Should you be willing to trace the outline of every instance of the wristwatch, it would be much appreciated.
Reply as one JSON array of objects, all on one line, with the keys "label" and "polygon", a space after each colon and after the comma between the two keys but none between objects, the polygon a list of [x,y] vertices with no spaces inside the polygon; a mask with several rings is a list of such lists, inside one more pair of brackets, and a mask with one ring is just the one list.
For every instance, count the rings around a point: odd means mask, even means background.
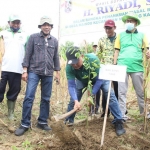
[{"label": "wristwatch", "polygon": [[23,73],[27,73],[27,70],[23,70]]}]

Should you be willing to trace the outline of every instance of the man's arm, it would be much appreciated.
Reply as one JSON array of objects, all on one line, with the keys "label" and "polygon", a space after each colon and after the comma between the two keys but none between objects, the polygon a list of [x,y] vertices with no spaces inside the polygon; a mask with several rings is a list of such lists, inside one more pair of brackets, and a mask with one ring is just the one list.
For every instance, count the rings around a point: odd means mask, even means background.
[{"label": "man's arm", "polygon": [[58,41],[55,39],[54,38],[55,42],[54,40],[55,45],[54,58],[53,56],[54,66],[54,71],[60,71],[60,63],[58,49]]},{"label": "man's arm", "polygon": [[92,95],[96,95],[96,94],[98,91],[98,89],[99,91],[101,86],[103,82],[103,80],[101,79],[97,79],[94,85],[93,86],[92,91]]},{"label": "man's arm", "polygon": [[146,55],[149,60],[150,56],[150,52],[149,47],[148,40],[145,34],[143,40],[142,50],[144,50],[145,47],[147,51],[146,50]]},{"label": "man's arm", "polygon": [[26,46],[25,56],[23,61],[22,65],[24,69],[29,67],[30,60],[33,53],[34,47],[34,40],[32,36],[30,36]]},{"label": "man's arm", "polygon": [[114,58],[114,65],[118,64],[117,63],[118,56],[119,54],[119,50],[115,49]]},{"label": "man's arm", "polygon": [[77,109],[78,111],[81,110],[81,105],[79,101],[78,100],[76,91],[75,76],[74,72],[72,70],[70,65],[67,65],[66,68],[66,74],[68,82],[68,88],[70,96],[74,101],[75,105],[74,103],[74,109]]},{"label": "man's arm", "polygon": [[118,56],[120,51],[120,35],[118,35],[115,41],[115,45],[114,46],[115,50],[114,57],[114,65],[118,64],[117,63]]}]

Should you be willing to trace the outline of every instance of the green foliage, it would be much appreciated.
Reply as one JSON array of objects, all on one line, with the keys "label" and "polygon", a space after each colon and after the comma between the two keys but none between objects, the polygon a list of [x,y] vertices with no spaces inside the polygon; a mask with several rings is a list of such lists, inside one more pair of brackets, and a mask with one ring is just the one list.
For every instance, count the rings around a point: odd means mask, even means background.
[{"label": "green foliage", "polygon": [[23,147],[27,150],[31,150],[31,142],[27,140],[25,140],[22,144]]},{"label": "green foliage", "polygon": [[69,41],[68,41],[63,45],[64,44],[60,45],[60,49],[59,47],[60,51],[60,55],[64,60],[68,60],[66,58],[66,50],[69,48],[73,48],[74,44],[73,42]]},{"label": "green foliage", "polygon": [[[59,50],[60,48],[60,55],[64,60],[68,60],[66,58],[66,50],[73,48],[75,46],[74,43],[75,42],[70,41],[66,41],[66,43],[61,45],[60,46]],[[81,54],[92,53],[93,51],[93,43],[89,44],[91,43],[86,43],[86,45],[84,46],[80,46],[80,48]],[[76,53],[76,57],[79,58],[80,57],[80,53]]]},{"label": "green foliage", "polygon": [[12,150],[19,150],[16,146],[12,146]]},{"label": "green foliage", "polygon": [[9,28],[9,25],[7,25],[3,27],[1,25],[0,27],[0,31],[5,30]]},{"label": "green foliage", "polygon": [[82,52],[87,53],[85,52],[89,53],[92,53],[93,51],[93,43],[89,44],[91,43],[86,43],[86,45],[85,46],[81,46],[80,48]]}]

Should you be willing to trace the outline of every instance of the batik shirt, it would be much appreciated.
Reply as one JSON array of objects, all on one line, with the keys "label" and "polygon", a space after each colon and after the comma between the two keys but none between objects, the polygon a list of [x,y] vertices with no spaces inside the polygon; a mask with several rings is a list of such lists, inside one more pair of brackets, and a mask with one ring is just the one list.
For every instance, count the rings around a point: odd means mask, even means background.
[{"label": "batik shirt", "polygon": [[97,54],[97,55],[101,61],[101,63],[108,64],[113,64],[114,58],[114,54],[115,50],[114,47],[116,36],[117,35],[115,35],[111,43],[110,37],[109,39],[107,36],[105,36],[101,38],[100,39],[98,43]]}]

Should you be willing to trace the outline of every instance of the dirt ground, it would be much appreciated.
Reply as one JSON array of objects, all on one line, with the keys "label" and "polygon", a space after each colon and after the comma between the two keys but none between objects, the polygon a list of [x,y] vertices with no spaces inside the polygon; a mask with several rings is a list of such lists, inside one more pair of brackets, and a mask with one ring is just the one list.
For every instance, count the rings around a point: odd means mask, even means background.
[{"label": "dirt ground", "polygon": [[[85,106],[82,111],[78,113],[76,117],[75,124],[73,127],[67,127],[67,130],[65,132],[65,137],[69,134],[66,132],[75,132],[77,131],[80,138],[80,143],[75,140],[69,140],[70,142],[64,144],[57,136],[53,131],[46,132],[36,128],[37,118],[39,113],[40,95],[40,86],[38,87],[36,95],[32,112],[32,125],[30,129],[24,135],[19,137],[15,136],[13,132],[9,131],[9,127],[16,129],[20,124],[22,108],[22,104],[24,96],[25,86],[23,86],[22,90],[18,98],[15,113],[15,121],[10,122],[7,118],[7,112],[6,99],[1,103],[0,107],[0,150],[99,150],[101,149],[100,145],[101,141],[102,130],[103,124],[103,118],[100,117],[100,114],[92,117],[88,117],[88,121],[86,120],[87,116],[87,111]],[[128,122],[124,123],[124,126],[126,130],[126,134],[118,137],[115,132],[114,125],[110,122],[114,119],[111,115],[107,120],[107,123],[104,140],[104,144],[102,148],[104,150],[150,150],[150,121],[147,119],[147,131],[145,134],[143,131],[144,125],[143,127],[144,120],[143,122],[143,117],[139,116],[139,113],[136,100],[136,96],[131,86],[128,93],[128,103],[127,103],[129,115],[132,119]],[[62,85],[58,87],[54,85],[52,94],[51,103],[51,115],[62,114],[66,112],[67,104],[69,100],[67,89],[63,89],[66,84],[62,84]],[[49,126],[53,126],[53,122],[49,120]],[[83,107],[85,102],[82,101]],[[9,126],[7,128],[4,123]]]}]

